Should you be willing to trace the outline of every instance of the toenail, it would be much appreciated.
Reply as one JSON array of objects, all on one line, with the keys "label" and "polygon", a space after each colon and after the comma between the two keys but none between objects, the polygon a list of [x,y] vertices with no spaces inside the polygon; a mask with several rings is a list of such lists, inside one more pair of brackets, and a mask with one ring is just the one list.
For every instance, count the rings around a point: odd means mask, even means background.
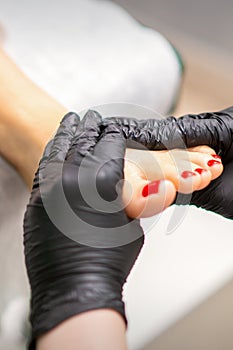
[{"label": "toenail", "polygon": [[191,171],[183,171],[181,174],[182,177],[186,179],[187,178],[191,177],[192,176],[196,176],[197,174]]},{"label": "toenail", "polygon": [[221,162],[216,160],[211,159],[211,161],[210,159],[207,163],[207,165],[210,167],[214,165],[221,164]]},{"label": "toenail", "polygon": [[142,192],[142,196],[145,197],[146,197],[152,194],[157,194],[159,190],[159,186],[160,182],[158,179],[158,181],[154,181],[148,184],[143,188]]},{"label": "toenail", "polygon": [[196,168],[195,171],[196,172],[200,174],[200,176],[203,172],[207,172],[207,170],[202,168]]},{"label": "toenail", "polygon": [[221,159],[221,157],[220,156],[216,154],[212,154],[211,156],[216,159],[222,160]]}]

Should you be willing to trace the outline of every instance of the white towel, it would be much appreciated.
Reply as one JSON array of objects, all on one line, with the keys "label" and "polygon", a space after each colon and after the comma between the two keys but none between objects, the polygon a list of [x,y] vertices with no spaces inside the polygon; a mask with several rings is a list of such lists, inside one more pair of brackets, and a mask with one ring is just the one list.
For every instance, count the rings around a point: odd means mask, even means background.
[{"label": "white towel", "polygon": [[22,0],[18,3],[14,0],[9,0],[1,3],[0,23],[4,30],[5,34],[4,48],[29,77],[70,109],[78,111],[84,108],[100,104],[112,102],[128,102],[146,106],[153,109],[162,114],[167,114],[175,103],[181,80],[182,70],[178,56],[169,42],[160,34],[149,28],[144,27],[135,20],[123,9],[110,1],[82,0],[51,1],[43,0],[38,1]]}]

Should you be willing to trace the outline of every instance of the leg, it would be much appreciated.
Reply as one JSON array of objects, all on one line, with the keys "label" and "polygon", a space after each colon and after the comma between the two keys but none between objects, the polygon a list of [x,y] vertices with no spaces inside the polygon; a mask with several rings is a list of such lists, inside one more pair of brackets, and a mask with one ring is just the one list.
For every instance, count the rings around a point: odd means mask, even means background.
[{"label": "leg", "polygon": [[29,187],[31,186],[36,168],[46,143],[55,131],[63,115],[67,112],[66,108],[62,106],[27,78],[11,60],[0,50],[0,109],[0,152],[9,162],[13,164],[25,180]]}]

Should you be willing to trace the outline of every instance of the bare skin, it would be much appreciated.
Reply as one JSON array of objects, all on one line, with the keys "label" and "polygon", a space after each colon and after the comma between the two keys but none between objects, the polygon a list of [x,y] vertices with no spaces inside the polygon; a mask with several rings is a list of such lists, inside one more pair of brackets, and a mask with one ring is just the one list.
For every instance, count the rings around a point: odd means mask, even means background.
[{"label": "bare skin", "polygon": [[122,316],[113,310],[107,309],[103,309],[101,310],[97,310],[89,311],[73,317],[65,321],[60,325],[59,325],[51,331],[41,337],[40,338],[37,343],[37,350],[49,350],[53,349],[60,350],[110,350],[127,350],[127,345],[125,335],[125,324]]},{"label": "bare skin", "polygon": [[31,187],[35,171],[38,165],[38,162],[43,152],[45,145],[52,136],[54,132],[57,128],[61,119],[68,110],[61,105],[38,87],[22,73],[18,67],[14,63],[4,52],[0,50],[0,138],[0,154],[15,167],[24,179],[29,187]]}]

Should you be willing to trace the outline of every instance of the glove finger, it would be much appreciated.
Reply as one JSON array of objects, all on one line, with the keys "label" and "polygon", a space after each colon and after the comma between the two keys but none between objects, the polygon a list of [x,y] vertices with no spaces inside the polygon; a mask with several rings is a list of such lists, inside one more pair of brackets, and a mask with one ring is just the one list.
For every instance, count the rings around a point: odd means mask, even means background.
[{"label": "glove finger", "polygon": [[124,160],[126,145],[126,141],[120,129],[115,125],[111,125],[106,128],[101,138],[96,145],[93,152],[93,158],[95,159],[95,163],[99,165],[95,167],[98,169],[98,173],[96,175],[96,183],[98,191],[102,197],[106,200],[111,201],[115,199],[120,195],[121,196],[123,184],[124,172]]},{"label": "glove finger", "polygon": [[197,207],[201,207],[207,210],[210,210],[223,216],[230,219],[233,219],[233,192],[232,181],[233,167],[233,163],[225,164],[224,170],[221,176],[210,183],[208,187],[200,191],[194,192],[191,203],[197,206]]},{"label": "glove finger", "polygon": [[75,113],[73,112],[69,112],[71,113],[66,114],[62,120],[54,138],[50,149],[50,153],[47,156],[47,161],[50,162],[56,162],[63,163],[65,159],[71,143],[76,132],[80,120],[79,116]]},{"label": "glove finger", "polygon": [[101,131],[101,125],[102,119],[101,115],[97,112],[92,110],[88,110],[84,117],[80,122],[76,131],[75,137],[73,139],[72,144],[67,155],[66,162],[70,163],[79,163],[81,159],[93,150],[99,138]]},{"label": "glove finger", "polygon": [[184,139],[185,141],[185,135],[182,134],[182,130],[176,123],[176,118],[172,117],[159,119],[150,119],[140,120],[132,118],[127,118],[119,117],[117,118],[108,118],[104,119],[103,124],[104,126],[113,124],[117,124],[121,129],[124,135],[127,140],[127,146],[131,148],[138,149],[146,149],[160,150],[176,148],[184,148],[185,146]]},{"label": "glove finger", "polygon": [[232,159],[232,141],[233,119],[233,106],[218,112],[214,112],[204,113],[196,115],[186,115],[177,119],[177,125],[181,128],[183,133],[185,136],[185,141],[187,146],[190,147],[201,145],[203,144],[208,145],[215,150],[218,154],[222,156],[225,162]]},{"label": "glove finger", "polygon": [[97,158],[98,158],[102,161],[104,160],[108,160],[120,158],[124,159],[125,152],[126,146],[126,140],[120,127],[114,124],[112,124],[105,128],[105,129],[100,138],[93,151],[93,155]]}]

